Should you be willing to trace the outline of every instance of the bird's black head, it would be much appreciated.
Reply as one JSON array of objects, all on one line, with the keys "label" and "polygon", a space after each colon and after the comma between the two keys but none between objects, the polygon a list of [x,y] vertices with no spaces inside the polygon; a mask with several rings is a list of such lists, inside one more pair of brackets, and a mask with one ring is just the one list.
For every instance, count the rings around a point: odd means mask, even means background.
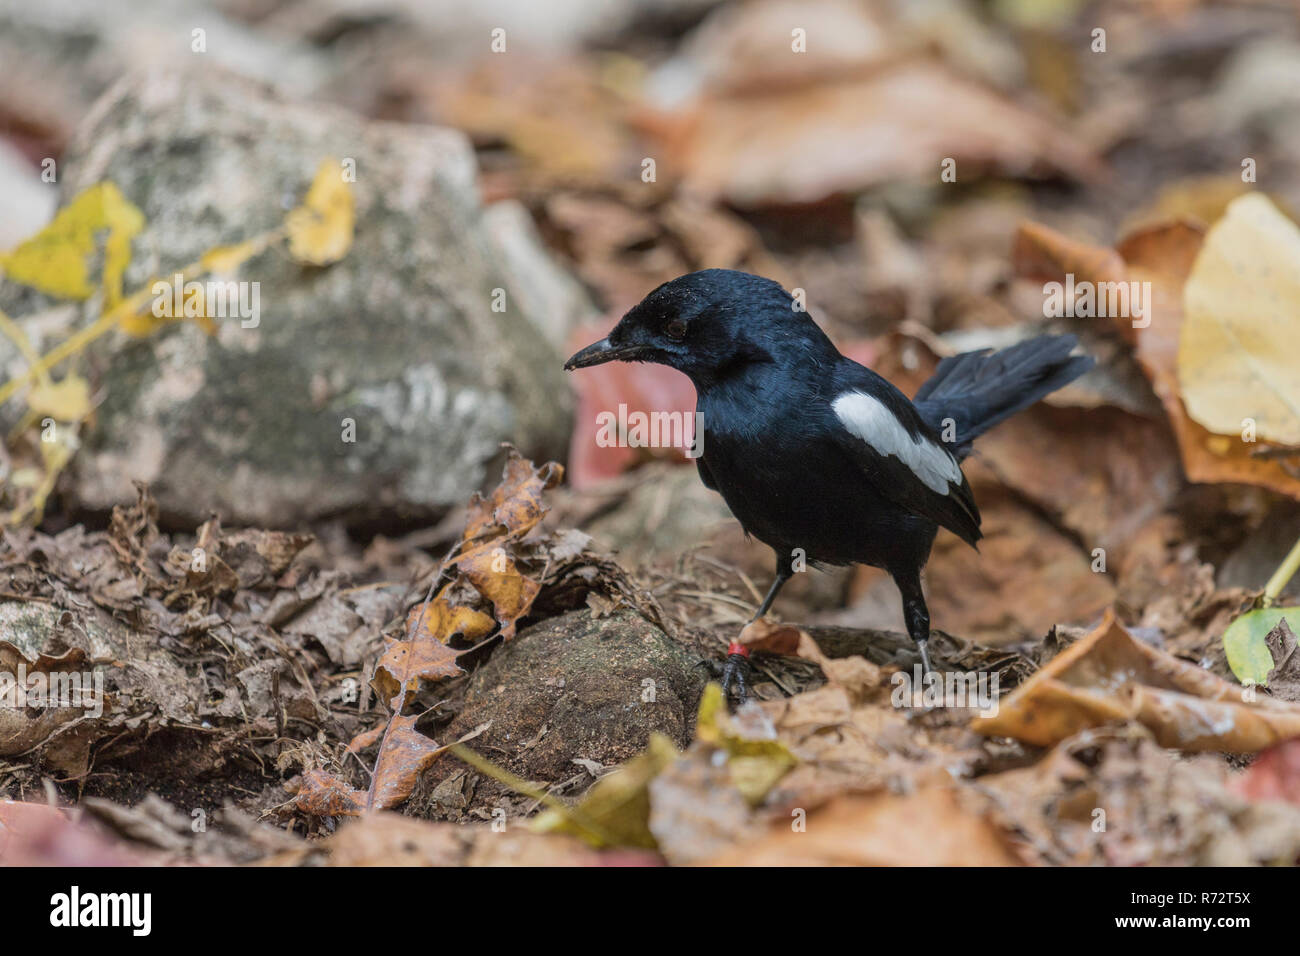
[{"label": "bird's black head", "polygon": [[776,282],[751,274],[730,270],[710,269],[681,276],[656,288],[624,316],[608,337],[574,354],[565,364],[566,371],[616,360],[661,363],[688,374],[698,388],[706,387],[751,365],[778,362],[813,349],[831,348],[829,341],[804,311],[794,309],[794,299]]}]

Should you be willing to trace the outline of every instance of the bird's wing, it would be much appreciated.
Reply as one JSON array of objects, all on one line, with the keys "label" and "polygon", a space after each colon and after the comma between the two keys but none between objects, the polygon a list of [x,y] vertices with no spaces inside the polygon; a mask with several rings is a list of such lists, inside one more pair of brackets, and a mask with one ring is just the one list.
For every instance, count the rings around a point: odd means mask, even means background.
[{"label": "bird's wing", "polygon": [[911,513],[929,518],[973,545],[981,537],[979,514],[969,485],[956,458],[928,428],[908,399],[888,382],[858,365],[861,374],[850,375],[830,398],[831,430],[839,447],[850,456],[877,493]]}]

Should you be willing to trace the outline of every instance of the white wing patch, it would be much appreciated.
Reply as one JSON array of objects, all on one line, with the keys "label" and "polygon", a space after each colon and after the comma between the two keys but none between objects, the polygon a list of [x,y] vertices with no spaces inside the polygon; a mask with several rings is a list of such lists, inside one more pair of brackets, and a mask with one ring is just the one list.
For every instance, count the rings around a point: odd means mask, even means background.
[{"label": "white wing patch", "polygon": [[902,424],[884,404],[870,395],[855,391],[840,395],[832,404],[832,410],[848,431],[867,443],[881,456],[898,458],[927,487],[941,495],[948,494],[950,482],[960,485],[962,481],[959,464],[947,450],[920,434],[913,438]]}]

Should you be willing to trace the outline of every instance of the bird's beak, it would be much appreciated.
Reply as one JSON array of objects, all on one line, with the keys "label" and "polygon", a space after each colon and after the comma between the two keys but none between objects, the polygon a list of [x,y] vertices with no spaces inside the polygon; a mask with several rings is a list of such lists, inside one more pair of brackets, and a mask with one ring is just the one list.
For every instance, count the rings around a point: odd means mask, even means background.
[{"label": "bird's beak", "polygon": [[594,366],[626,357],[630,357],[637,348],[633,347],[620,348],[613,346],[606,337],[598,341],[574,354],[565,362],[564,369],[570,371],[576,369]]}]

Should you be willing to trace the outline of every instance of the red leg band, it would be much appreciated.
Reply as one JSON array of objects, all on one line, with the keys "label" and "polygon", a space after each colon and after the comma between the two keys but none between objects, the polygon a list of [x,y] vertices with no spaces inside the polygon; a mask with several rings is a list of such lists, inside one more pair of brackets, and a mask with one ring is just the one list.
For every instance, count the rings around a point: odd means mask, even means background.
[{"label": "red leg band", "polygon": [[727,650],[728,655],[734,654],[738,654],[747,658],[750,657],[750,651],[748,647],[736,641],[731,641]]}]

